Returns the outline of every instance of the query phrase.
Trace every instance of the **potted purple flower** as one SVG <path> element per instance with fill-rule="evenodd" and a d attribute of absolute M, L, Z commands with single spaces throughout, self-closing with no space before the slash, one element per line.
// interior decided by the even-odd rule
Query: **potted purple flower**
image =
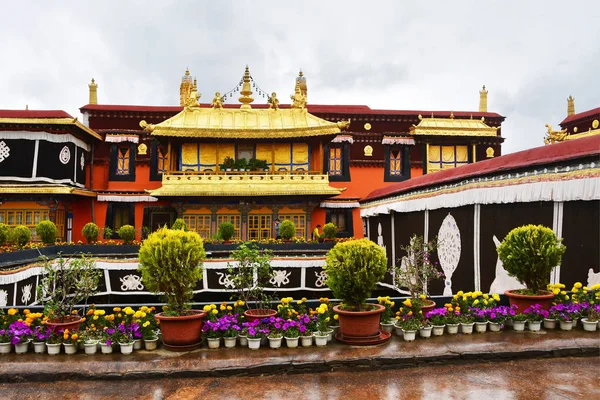
<path fill-rule="evenodd" d="M 487 310 L 487 317 L 489 324 L 489 328 L 491 332 L 499 332 L 503 328 L 504 324 L 509 317 L 516 315 L 516 313 L 513 308 L 510 308 L 506 306 L 495 306 Z"/>
<path fill-rule="evenodd" d="M 299 321 L 287 320 L 282 326 L 282 328 L 286 342 L 287 348 L 294 348 L 298 347 L 299 338 L 301 333 L 301 326 L 305 332 L 307 327 Z"/>
<path fill-rule="evenodd" d="M 313 342 L 313 338 L 312 334 L 316 329 L 316 318 L 312 317 L 307 314 L 303 314 L 298 320 L 300 324 L 299 327 L 300 335 L 300 339 L 302 347 L 308 347 L 312 346 Z"/>
<path fill-rule="evenodd" d="M 488 313 L 488 309 L 482 308 L 469 308 L 470 313 L 473 318 L 475 325 L 475 331 L 478 333 L 484 333 L 487 331 L 487 327 L 489 319 Z"/>
<path fill-rule="evenodd" d="M 218 319 L 213 320 L 209 319 L 203 324 L 202 331 L 207 340 L 209 349 L 217 349 L 220 347 L 221 331 L 221 321 Z"/>
<path fill-rule="evenodd" d="M 448 312 L 444 306 L 440 308 L 436 308 L 426 313 L 425 316 L 431 323 L 433 328 L 431 333 L 435 336 L 439 336 L 443 335 L 445 327 L 446 321 L 446 315 Z"/>
<path fill-rule="evenodd" d="M 565 304 L 561 303 L 553 306 L 550 309 L 550 314 L 555 316 L 559 322 L 561 330 L 569 331 L 572 330 L 574 320 L 578 317 L 579 313 L 579 307 L 574 304 Z"/>
<path fill-rule="evenodd" d="M 8 354 L 11 352 L 12 346 L 8 333 L 8 329 L 0 329 L 0 354 Z"/>
<path fill-rule="evenodd" d="M 8 330 L 8 334 L 10 341 L 15 347 L 15 352 L 18 354 L 23 354 L 28 351 L 29 343 L 33 334 L 32 330 L 25 322 L 21 321 L 15 321 L 9 326 Z"/>
<path fill-rule="evenodd" d="M 224 340 L 224 344 L 226 348 L 230 348 L 235 347 L 238 335 L 241 329 L 238 319 L 239 319 L 239 314 L 229 315 L 225 314 L 220 318 L 222 335 Z"/>
<path fill-rule="evenodd" d="M 38 354 L 43 354 L 46 350 L 46 341 L 49 335 L 47 327 L 44 325 L 41 325 L 34 327 L 32 337 L 34 348 L 34 352 Z"/>
<path fill-rule="evenodd" d="M 286 321 L 279 317 L 268 317 L 269 331 L 268 336 L 269 344 L 270 348 L 277 349 L 281 347 L 283 336 L 283 325 Z"/>
<path fill-rule="evenodd" d="M 255 350 L 260 348 L 261 340 L 265 337 L 269 335 L 269 331 L 268 327 L 264 325 L 261 319 L 257 319 L 251 322 L 246 322 L 242 325 L 247 328 L 247 334 L 248 346 L 251 350 Z"/>
<path fill-rule="evenodd" d="M 549 312 L 541 307 L 543 306 L 539 305 L 539 304 L 535 304 L 524 310 L 523 315 L 525 315 L 527 319 L 527 323 L 529 331 L 539 331 L 541 328 L 541 323 L 546 320 L 549 316 Z"/>

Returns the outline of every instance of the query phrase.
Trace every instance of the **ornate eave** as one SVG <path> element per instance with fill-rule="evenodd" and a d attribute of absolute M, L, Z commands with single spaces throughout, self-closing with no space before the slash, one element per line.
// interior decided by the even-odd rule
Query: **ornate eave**
<path fill-rule="evenodd" d="M 455 119 L 452 113 L 449 118 L 440 118 L 434 117 L 428 118 L 424 118 L 419 115 L 420 123 L 409 128 L 409 134 L 416 136 L 481 136 L 488 137 L 497 136 L 498 127 L 491 127 L 485 124 L 483 116 L 481 119 Z"/>
<path fill-rule="evenodd" d="M 77 118 L 0 118 L 0 124 L 13 124 L 36 125 L 70 125 L 74 126 L 78 128 L 87 134 L 99 140 L 103 140 L 102 136 L 95 132 L 78 121 Z"/>
<path fill-rule="evenodd" d="M 36 194 L 67 195 L 76 195 L 90 197 L 96 197 L 96 193 L 89 190 L 57 185 L 12 185 L 0 185 L 0 194 Z"/>
<path fill-rule="evenodd" d="M 589 131 L 582 133 L 571 134 L 566 136 L 564 140 L 571 140 L 599 135 L 600 135 L 600 129 L 593 129 L 595 130 L 590 129 Z"/>
<path fill-rule="evenodd" d="M 216 197 L 233 196 L 304 196 L 309 195 L 332 196 L 339 195 L 345 189 L 340 189 L 329 186 L 328 175 L 294 174 L 240 175 L 217 174 L 191 174 L 179 173 L 177 174 L 163 174 L 162 185 L 159 189 L 145 191 L 152 196 L 160 197 L 171 196 L 212 196 Z"/>

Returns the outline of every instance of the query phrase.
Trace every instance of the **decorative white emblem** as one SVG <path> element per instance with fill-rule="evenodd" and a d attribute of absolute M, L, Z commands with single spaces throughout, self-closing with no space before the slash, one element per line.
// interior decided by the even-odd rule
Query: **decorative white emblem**
<path fill-rule="evenodd" d="M 84 170 L 85 164 L 85 157 L 83 153 L 82 152 L 80 160 L 80 164 L 81 170 Z"/>
<path fill-rule="evenodd" d="M 315 272 L 317 279 L 315 283 L 315 286 L 318 288 L 325 286 L 327 277 L 327 274 L 325 270 L 323 270 L 319 272 Z"/>
<path fill-rule="evenodd" d="M 438 232 L 438 256 L 440 264 L 445 275 L 444 290 L 443 295 L 446 296 L 452 295 L 452 276 L 458 265 L 461 253 L 461 242 L 460 231 L 453 216 L 449 213 L 444 219 Z"/>
<path fill-rule="evenodd" d="M 518 289 L 524 288 L 524 286 L 520 283 L 513 277 L 509 276 L 507 271 L 504 269 L 503 264 L 498 256 L 495 272 L 495 277 L 490 287 L 489 293 L 504 293 L 505 290 Z M 496 248 L 500 245 L 500 242 L 494 234 L 493 238 Z"/>
<path fill-rule="evenodd" d="M 10 149 L 3 140 L 0 143 L 0 162 L 2 162 L 7 158 L 10 156 Z"/>
<path fill-rule="evenodd" d="M 22 303 L 26 305 L 30 302 L 32 295 L 31 290 L 32 292 L 32 284 L 29 284 L 22 287 L 22 295 L 21 299 Z"/>
<path fill-rule="evenodd" d="M 121 289 L 123 291 L 129 291 L 133 290 L 140 291 L 144 289 L 144 285 L 141 281 L 141 277 L 137 275 L 134 274 L 130 274 L 120 278 L 121 284 L 122 282 Z"/>
<path fill-rule="evenodd" d="M 600 284 L 600 272 L 596 273 L 595 274 L 592 268 L 590 268 L 588 272 L 588 282 L 587 286 L 590 287 L 596 284 Z"/>
<path fill-rule="evenodd" d="M 61 163 L 66 164 L 70 161 L 71 154 L 70 153 L 70 148 L 69 150 L 68 146 L 64 146 L 60 153 L 59 154 L 59 159 Z"/>
<path fill-rule="evenodd" d="M 7 291 L 2 289 L 1 291 L 0 289 L 0 307 L 4 307 L 8 305 L 8 293 Z"/>
<path fill-rule="evenodd" d="M 385 250 L 386 250 L 386 247 L 384 243 L 384 239 L 382 235 L 382 228 L 381 223 L 378 223 L 378 233 L 377 244 Z"/>
<path fill-rule="evenodd" d="M 220 276 L 218 282 L 218 283 L 226 288 L 234 289 L 235 285 L 229 274 L 218 272 L 215 273 Z"/>
<path fill-rule="evenodd" d="M 273 275 L 273 277 L 268 281 L 273 285 L 277 285 L 277 287 L 281 287 L 281 285 L 286 285 L 290 283 L 289 277 L 291 274 L 291 270 L 289 273 L 285 270 L 274 270 Z"/>

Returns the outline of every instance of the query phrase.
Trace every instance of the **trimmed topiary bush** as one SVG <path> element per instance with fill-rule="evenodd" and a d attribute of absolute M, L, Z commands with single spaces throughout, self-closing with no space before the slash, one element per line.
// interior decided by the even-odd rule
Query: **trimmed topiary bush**
<path fill-rule="evenodd" d="M 225 222 L 220 225 L 218 229 L 219 235 L 223 241 L 229 241 L 233 236 L 235 231 L 234 226 L 231 222 Z"/>
<path fill-rule="evenodd" d="M 131 244 L 135 238 L 135 229 L 133 226 L 129 225 L 124 225 L 119 228 L 118 233 L 119 237 L 124 241 L 124 244 Z"/>
<path fill-rule="evenodd" d="M 295 236 L 296 230 L 295 224 L 290 220 L 284 220 L 280 223 L 279 228 L 280 236 L 285 240 L 289 240 L 293 237 Z"/>
<path fill-rule="evenodd" d="M 562 257 L 567 248 L 551 229 L 541 225 L 536 226 L 531 224 L 512 229 L 497 248 L 497 252 L 505 270 L 528 288 L 529 294 L 537 294 L 540 290 L 545 289 L 549 281 L 551 271 L 561 263 Z"/>
<path fill-rule="evenodd" d="M 335 239 L 337 235 L 337 228 L 333 223 L 329 222 L 323 226 L 323 236 L 327 239 Z"/>
<path fill-rule="evenodd" d="M 10 228 L 7 224 L 1 223 L 0 224 L 0 245 L 4 245 L 8 243 L 11 235 Z"/>
<path fill-rule="evenodd" d="M 141 247 L 139 253 L 140 270 L 143 282 L 147 289 L 156 294 L 163 295 L 169 307 L 169 315 L 185 315 L 193 296 L 193 290 L 198 282 L 202 277 L 202 264 L 206 256 L 201 237 L 195 232 L 186 232 L 182 230 L 171 230 L 164 227 L 149 235 Z"/>
<path fill-rule="evenodd" d="M 188 228 L 186 224 L 182 218 L 177 218 L 179 219 L 176 219 L 171 228 L 172 229 L 174 229 L 188 231 Z"/>
<path fill-rule="evenodd" d="M 23 247 L 29 242 L 31 241 L 31 232 L 29 228 L 25 226 L 21 225 L 17 225 L 12 229 L 11 238 L 19 247 Z"/>
<path fill-rule="evenodd" d="M 106 240 L 111 239 L 114 233 L 113 228 L 112 230 L 109 226 L 105 226 L 103 229 L 103 238 Z"/>
<path fill-rule="evenodd" d="M 41 241 L 46 244 L 53 244 L 56 242 L 57 228 L 53 222 L 48 220 L 40 221 L 36 226 L 36 234 Z"/>
<path fill-rule="evenodd" d="M 89 243 L 93 243 L 97 241 L 99 233 L 99 229 L 97 225 L 95 223 L 91 222 L 85 225 L 82 230 L 82 234 L 86 239 L 88 244 Z"/>
<path fill-rule="evenodd" d="M 327 254 L 325 269 L 327 273 L 327 279 L 326 283 L 336 297 L 342 300 L 347 309 L 354 310 L 360 310 L 364 308 L 364 304 L 375 288 L 377 283 L 382 280 L 387 270 L 387 259 L 385 250 L 368 239 L 361 239 L 338 243 Z"/>

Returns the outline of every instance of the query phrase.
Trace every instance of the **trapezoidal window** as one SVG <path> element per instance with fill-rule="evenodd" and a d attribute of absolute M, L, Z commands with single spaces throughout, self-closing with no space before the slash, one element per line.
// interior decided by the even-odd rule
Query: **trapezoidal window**
<path fill-rule="evenodd" d="M 441 170 L 453 168 L 470 163 L 471 157 L 469 153 L 469 146 L 463 145 L 429 145 L 429 149 L 427 155 L 427 173 L 435 172 Z"/>
<path fill-rule="evenodd" d="M 396 147 L 390 149 L 389 169 L 389 174 L 392 176 L 398 176 L 402 175 L 402 153 L 400 148 Z"/>
<path fill-rule="evenodd" d="M 329 176 L 342 176 L 342 161 L 343 163 L 342 154 L 342 147 L 331 147 L 329 150 Z"/>
<path fill-rule="evenodd" d="M 111 149 L 110 164 L 110 180 L 117 181 L 135 181 L 135 154 L 136 156 L 135 144 L 131 143 L 119 143 L 113 145 Z"/>

